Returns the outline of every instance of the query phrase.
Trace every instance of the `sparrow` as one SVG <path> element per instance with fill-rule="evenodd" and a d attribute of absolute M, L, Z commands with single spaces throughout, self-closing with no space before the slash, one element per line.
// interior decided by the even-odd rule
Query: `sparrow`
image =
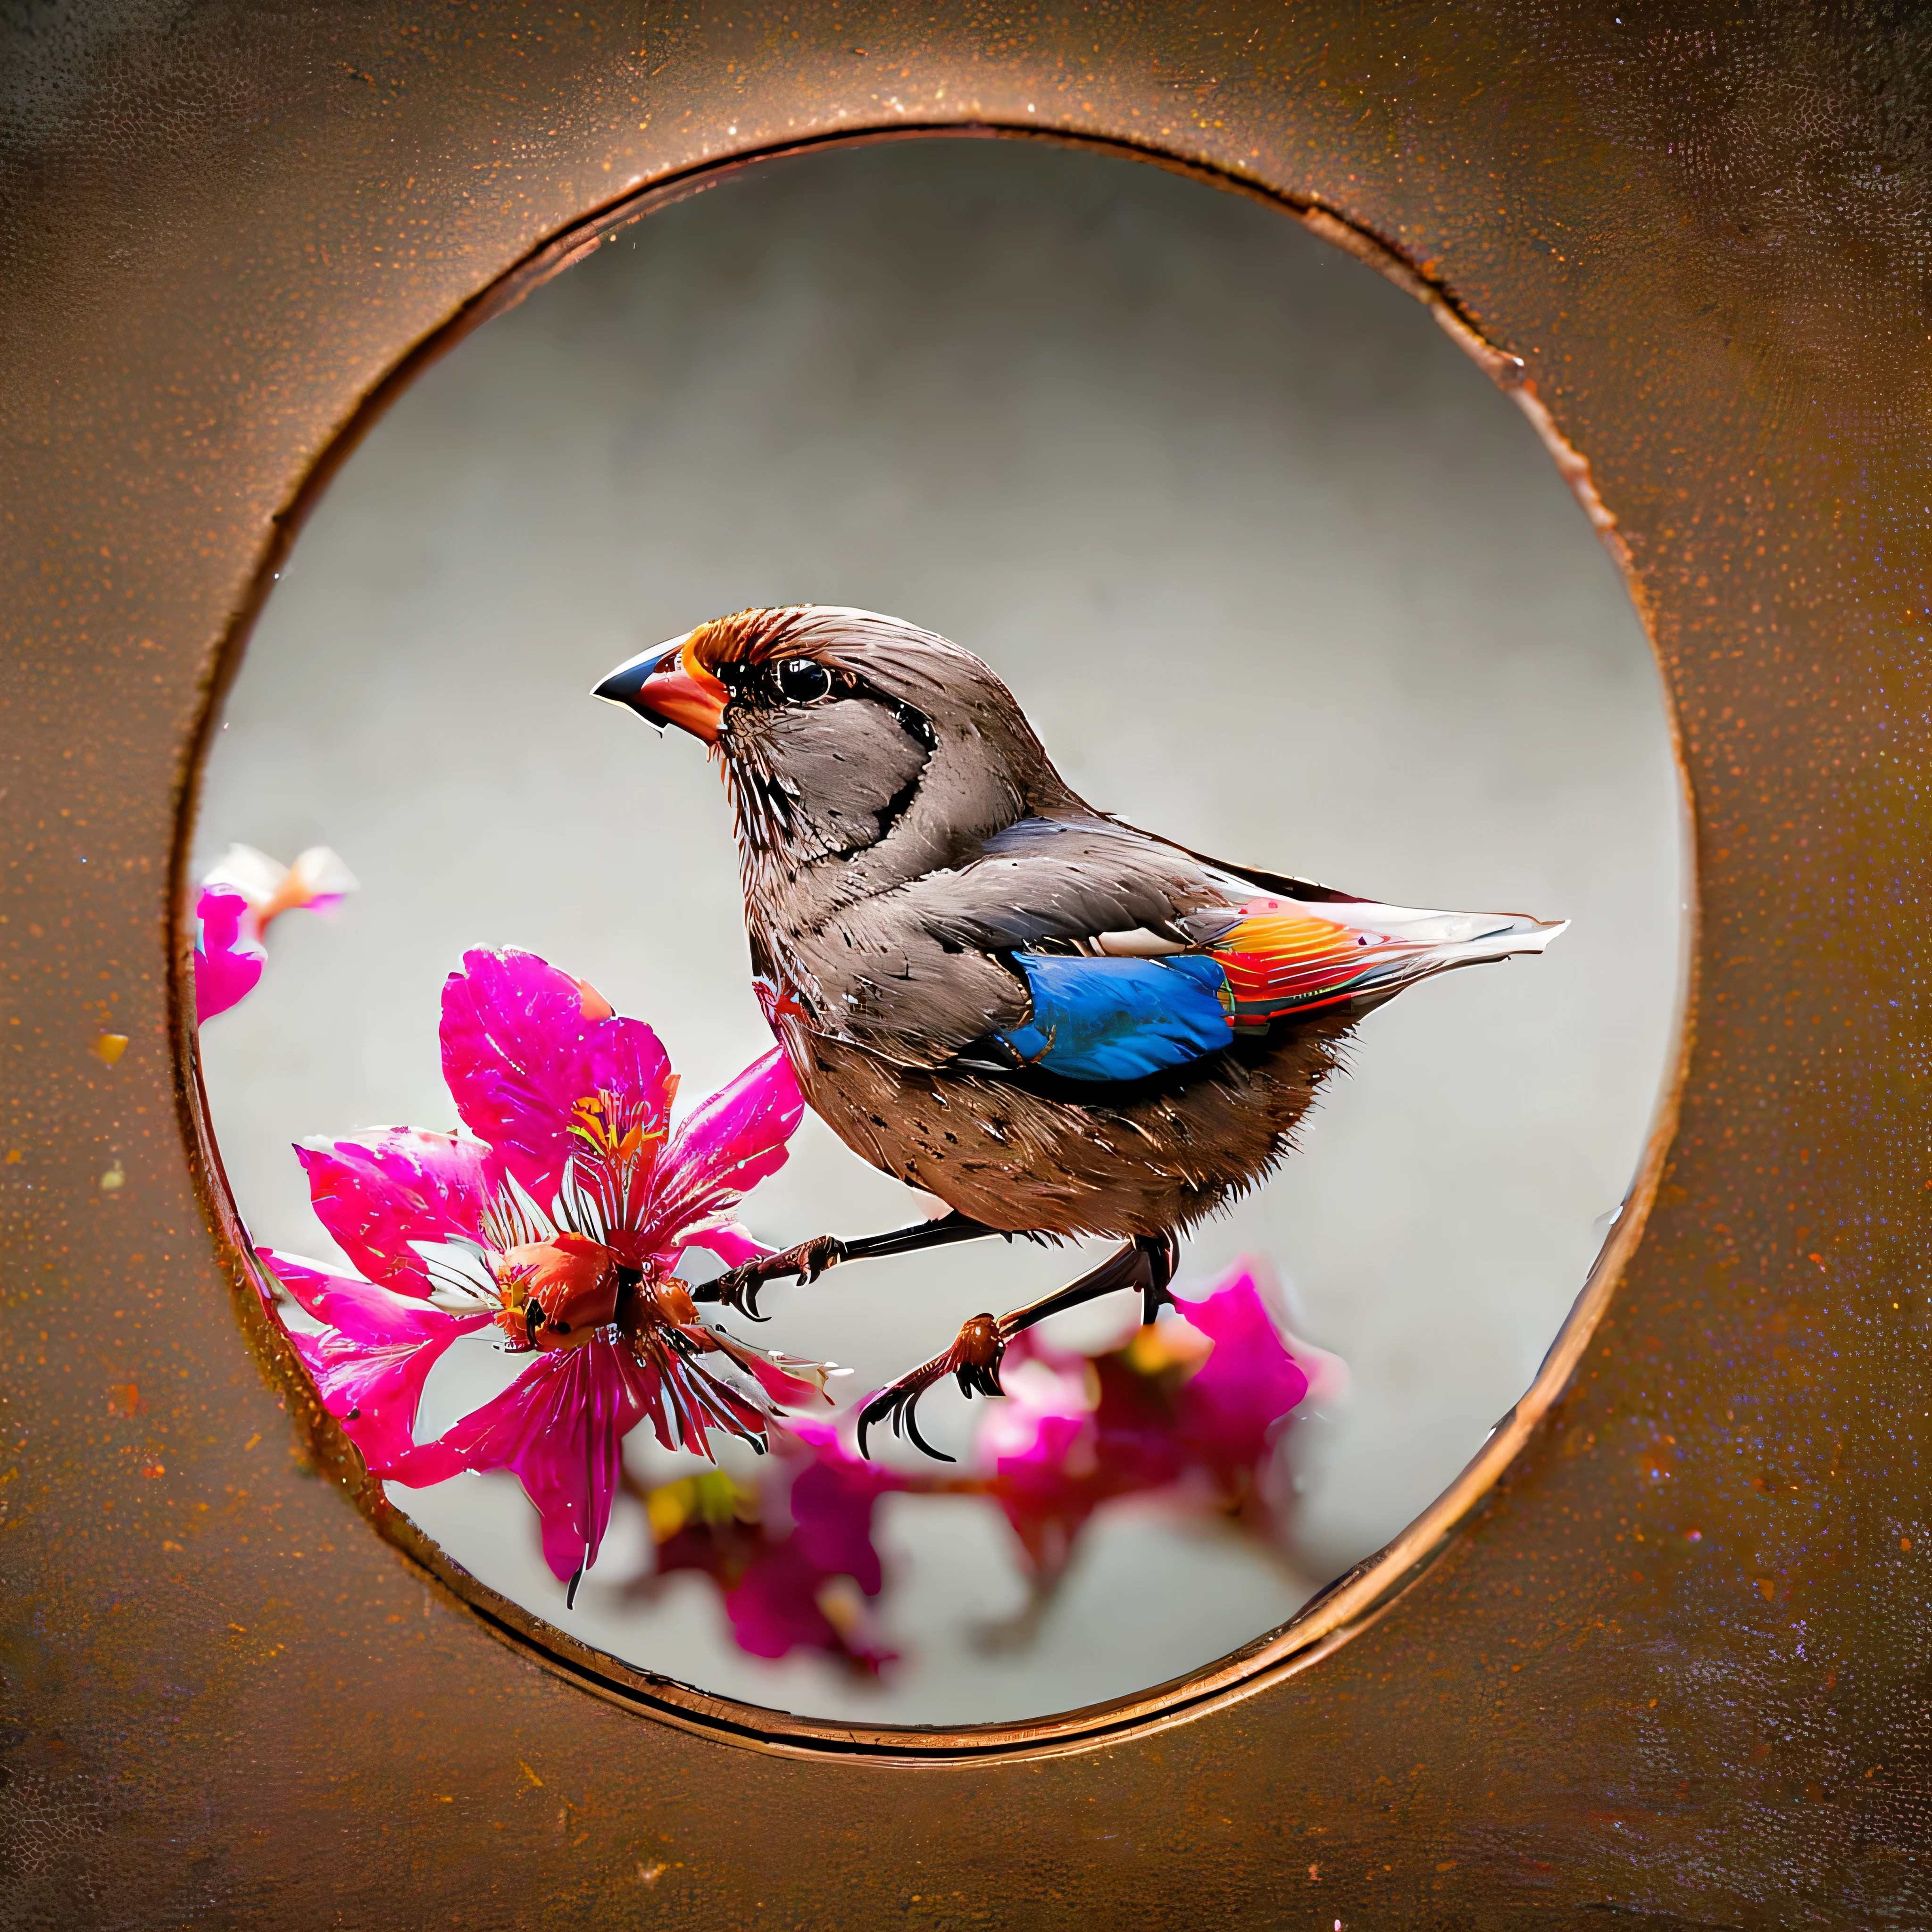
<path fill-rule="evenodd" d="M 859 1441 L 884 1419 L 933 1456 L 916 1421 L 920 1396 L 949 1372 L 967 1395 L 999 1394 L 999 1362 L 1013 1336 L 1051 1315 L 1115 1290 L 1138 1289 L 1150 1322 L 1168 1299 L 1182 1234 L 1260 1182 L 1292 1150 L 1296 1131 L 1364 1014 L 1417 982 L 1454 968 L 1542 951 L 1567 922 L 1401 907 L 1201 854 L 1090 806 L 1058 775 L 1012 693 L 986 662 L 946 639 L 898 619 L 852 608 L 805 605 L 746 610 L 706 623 L 616 668 L 592 694 L 698 738 L 720 764 L 731 803 L 755 989 L 809 1106 L 864 1160 L 942 1202 L 950 1212 L 918 1226 L 855 1240 L 824 1234 L 723 1275 L 700 1292 L 755 1318 L 760 1286 L 788 1274 L 808 1281 L 836 1264 L 990 1235 L 1114 1238 L 1118 1250 L 1070 1286 L 1018 1310 L 968 1320 L 951 1347 L 878 1393 L 861 1411 Z"/>

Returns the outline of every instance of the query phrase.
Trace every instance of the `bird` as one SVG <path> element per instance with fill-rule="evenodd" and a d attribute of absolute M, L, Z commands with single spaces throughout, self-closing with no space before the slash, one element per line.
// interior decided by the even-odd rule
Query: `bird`
<path fill-rule="evenodd" d="M 951 1346 L 877 1394 L 860 1412 L 858 1443 L 882 1422 L 943 1460 L 917 1426 L 919 1398 L 948 1373 L 966 1396 L 999 1394 L 999 1363 L 1012 1337 L 1049 1316 L 1114 1291 L 1138 1290 L 1148 1322 L 1170 1299 L 1180 1237 L 1276 1169 L 1363 1016 L 1408 987 L 1452 968 L 1541 952 L 1568 922 L 1398 906 L 1202 854 L 1089 806 L 1059 775 L 1012 693 L 984 661 L 946 638 L 892 616 L 844 606 L 750 608 L 703 624 L 616 667 L 592 694 L 701 740 L 722 766 L 732 810 L 754 988 L 808 1105 L 863 1160 L 943 1203 L 946 1213 L 913 1226 L 854 1239 L 824 1234 L 726 1272 L 698 1292 L 755 1319 L 762 1284 L 790 1275 L 809 1282 L 832 1265 L 997 1234 L 1050 1242 L 1101 1236 L 1120 1245 L 1079 1280 L 1024 1308 L 970 1318 Z"/>

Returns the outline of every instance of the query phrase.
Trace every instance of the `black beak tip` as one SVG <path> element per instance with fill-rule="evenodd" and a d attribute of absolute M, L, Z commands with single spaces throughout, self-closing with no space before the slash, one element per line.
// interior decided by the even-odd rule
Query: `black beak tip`
<path fill-rule="evenodd" d="M 593 688 L 590 694 L 596 698 L 632 710 L 662 732 L 665 722 L 640 701 L 643 686 L 667 654 L 660 650 L 643 654 L 616 667 Z"/>

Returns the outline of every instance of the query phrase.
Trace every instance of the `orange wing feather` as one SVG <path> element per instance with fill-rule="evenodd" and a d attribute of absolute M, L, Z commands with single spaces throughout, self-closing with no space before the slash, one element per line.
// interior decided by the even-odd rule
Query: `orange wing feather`
<path fill-rule="evenodd" d="M 1230 1020 L 1237 1030 L 1262 1029 L 1281 1016 L 1346 1003 L 1391 976 L 1391 970 L 1436 950 L 1429 944 L 1338 924 L 1315 913 L 1309 902 L 1270 898 L 1252 901 L 1240 908 L 1240 922 L 1206 950 L 1223 969 L 1232 1006 Z"/>

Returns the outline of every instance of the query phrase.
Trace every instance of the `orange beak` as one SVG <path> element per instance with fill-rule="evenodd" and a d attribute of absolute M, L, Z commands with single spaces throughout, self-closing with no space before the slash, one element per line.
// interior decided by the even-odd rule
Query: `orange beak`
<path fill-rule="evenodd" d="M 723 684 L 698 661 L 688 640 L 681 640 L 628 661 L 614 670 L 594 689 L 593 695 L 634 710 L 656 724 L 675 724 L 709 745 L 716 744 L 729 694 Z"/>

